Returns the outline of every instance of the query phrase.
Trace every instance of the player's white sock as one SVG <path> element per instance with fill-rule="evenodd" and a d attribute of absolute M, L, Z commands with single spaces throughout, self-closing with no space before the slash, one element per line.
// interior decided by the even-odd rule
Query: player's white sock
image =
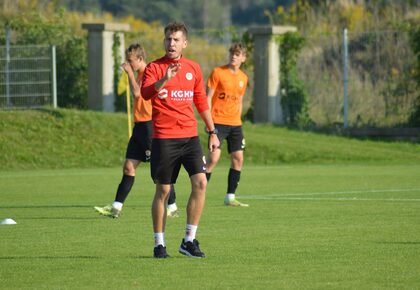
<path fill-rule="evenodd" d="M 154 235 L 155 247 L 159 245 L 161 245 L 165 246 L 164 237 L 164 233 L 160 232 L 156 233 L 154 233 Z"/>
<path fill-rule="evenodd" d="M 177 207 L 176 203 L 172 203 L 174 204 L 168 204 L 167 209 L 168 210 L 172 211 L 176 211 L 177 209 Z"/>
<path fill-rule="evenodd" d="M 112 205 L 112 207 L 118 210 L 122 210 L 123 204 L 123 203 L 115 201 L 114 201 Z"/>
<path fill-rule="evenodd" d="M 197 228 L 199 226 L 195 225 L 187 224 L 186 227 L 186 229 L 184 241 L 187 242 L 193 242 L 194 238 L 195 239 Z"/>
<path fill-rule="evenodd" d="M 229 193 L 227 193 L 226 196 L 226 198 L 230 201 L 234 200 L 235 198 L 235 194 Z"/>

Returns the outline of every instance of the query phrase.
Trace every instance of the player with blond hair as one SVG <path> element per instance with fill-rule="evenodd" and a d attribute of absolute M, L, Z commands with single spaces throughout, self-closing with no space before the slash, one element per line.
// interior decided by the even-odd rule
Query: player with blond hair
<path fill-rule="evenodd" d="M 242 64 L 246 61 L 246 47 L 240 43 L 234 43 L 229 50 L 229 60 L 228 64 L 215 68 L 209 77 L 207 83 L 207 91 L 208 99 L 220 144 L 226 139 L 228 152 L 231 158 L 231 164 L 228 175 L 228 181 L 227 192 L 224 199 L 224 204 L 228 206 L 235 206 L 248 207 L 249 205 L 241 202 L 236 199 L 235 195 L 240 179 L 243 162 L 243 152 L 245 148 L 245 141 L 243 132 L 241 119 L 243 98 L 248 84 L 248 77 L 240 68 Z M 221 149 L 220 147 L 208 154 L 206 172 L 207 179 L 209 182 L 213 170 L 219 161 L 221 154 Z"/>
<path fill-rule="evenodd" d="M 141 96 L 140 89 L 144 71 L 146 66 L 146 54 L 144 49 L 140 44 L 136 43 L 131 45 L 126 49 L 125 54 L 126 62 L 122 64 L 122 67 L 127 74 L 129 80 L 131 91 L 134 96 L 134 119 L 135 123 L 132 134 L 127 146 L 126 157 L 123 167 L 123 174 L 122 179 L 117 189 L 117 192 L 113 203 L 103 207 L 94 207 L 95 210 L 105 216 L 116 218 L 120 216 L 124 203 L 134 183 L 137 168 L 141 162 L 149 162 L 151 155 L 152 121 L 152 106 L 150 101 L 144 100 Z M 168 216 L 173 217 L 178 217 L 178 210 L 175 201 L 175 191 L 173 186 L 171 186 L 167 212 Z"/>

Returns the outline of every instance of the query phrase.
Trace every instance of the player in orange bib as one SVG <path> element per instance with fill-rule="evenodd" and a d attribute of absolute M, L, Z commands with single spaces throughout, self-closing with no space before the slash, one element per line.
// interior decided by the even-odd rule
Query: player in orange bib
<path fill-rule="evenodd" d="M 141 162 L 149 162 L 151 157 L 152 123 L 152 108 L 151 101 L 144 100 L 141 96 L 140 89 L 144 71 L 146 66 L 145 57 L 146 57 L 144 48 L 139 44 L 131 44 L 125 52 L 126 62 L 121 65 L 128 76 L 131 90 L 134 96 L 134 126 L 132 135 L 127 146 L 126 155 L 126 159 L 123 166 L 123 174 L 122 179 L 117 189 L 117 192 L 113 203 L 102 207 L 94 207 L 95 210 L 105 216 L 116 218 L 120 216 L 123 205 L 134 183 L 136 169 Z M 170 193 L 167 208 L 167 214 L 171 217 L 178 217 L 178 210 L 175 201 L 175 191 L 173 185 L 171 185 Z"/>
<path fill-rule="evenodd" d="M 221 146 L 223 142 L 226 138 L 229 153 L 231 157 L 231 165 L 228 176 L 228 183 L 227 192 L 223 203 L 228 206 L 238 206 L 247 207 L 250 205 L 239 202 L 235 197 L 235 193 L 240 179 L 243 162 L 243 152 L 245 148 L 245 141 L 242 128 L 241 113 L 242 115 L 242 103 L 248 82 L 248 77 L 240 68 L 242 64 L 246 61 L 246 47 L 240 43 L 234 43 L 229 50 L 229 63 L 223 66 L 217 67 L 212 71 L 207 83 L 207 94 L 212 116 Z M 208 154 L 206 174 L 208 182 L 210 179 L 212 171 L 220 159 L 221 153 L 221 147 Z"/>

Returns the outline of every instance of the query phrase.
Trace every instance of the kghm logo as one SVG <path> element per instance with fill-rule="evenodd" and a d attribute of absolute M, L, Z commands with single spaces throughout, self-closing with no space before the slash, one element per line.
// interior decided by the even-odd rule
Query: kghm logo
<path fill-rule="evenodd" d="M 158 92 L 158 97 L 161 99 L 165 99 L 168 95 L 168 91 L 167 89 L 163 89 Z"/>
<path fill-rule="evenodd" d="M 181 101 L 189 101 L 193 99 L 194 93 L 193 91 L 189 90 L 174 90 L 170 92 L 171 98 L 172 100 Z"/>

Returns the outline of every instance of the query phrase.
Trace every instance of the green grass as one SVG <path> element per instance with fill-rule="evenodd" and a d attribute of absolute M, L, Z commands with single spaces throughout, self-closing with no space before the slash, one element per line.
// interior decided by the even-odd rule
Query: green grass
<path fill-rule="evenodd" d="M 61 109 L 45 110 L 0 111 L 0 219 L 13 218 L 18 225 L 0 225 L 0 289 L 289 289 L 420 289 L 420 145 L 400 142 L 385 142 L 361 140 L 297 131 L 266 125 L 244 124 L 247 145 L 245 161 L 239 192 L 241 200 L 251 204 L 250 208 L 226 208 L 223 204 L 229 162 L 225 151 L 222 161 L 213 173 L 208 189 L 206 206 L 198 231 L 198 238 L 207 257 L 201 260 L 187 258 L 177 253 L 185 225 L 185 211 L 179 219 L 168 219 L 166 239 L 171 259 L 158 261 L 152 258 L 153 238 L 150 208 L 154 187 L 150 179 L 148 166 L 142 166 L 138 171 L 136 182 L 124 208 L 123 216 L 118 221 L 102 217 L 93 211 L 93 206 L 111 203 L 121 176 L 121 170 L 127 139 L 126 115 Z M 178 206 L 185 210 L 189 189 L 188 178 L 183 170 L 176 185 Z M 206 139 L 200 122 L 200 132 L 204 147 Z"/>
<path fill-rule="evenodd" d="M 0 171 L 31 169 L 91 168 L 120 166 L 124 159 L 125 150 L 128 139 L 126 116 L 121 113 L 108 113 L 62 109 L 54 110 L 45 109 L 40 110 L 0 111 Z M 269 125 L 255 125 L 245 122 L 244 129 L 247 146 L 245 156 L 245 164 L 270 165 L 295 164 L 334 164 L 375 163 L 420 164 L 420 145 L 401 142 L 385 142 L 351 139 L 342 137 L 290 130 Z M 200 122 L 199 129 L 204 148 L 207 140 L 203 128 L 205 127 Z M 222 164 L 228 164 L 225 147 L 223 152 Z"/>
<path fill-rule="evenodd" d="M 165 260 L 152 259 L 153 238 L 150 209 L 154 186 L 150 179 L 148 166 L 141 167 L 121 218 L 114 220 L 99 216 L 91 209 L 95 205 L 104 205 L 112 201 L 121 173 L 121 168 L 3 171 L 0 175 L 0 218 L 14 218 L 18 225 L 0 225 L 0 289 L 254 289 L 420 289 L 420 165 L 380 164 L 336 164 L 265 166 L 248 164 L 244 169 L 239 191 L 241 200 L 250 203 L 250 208 L 228 208 L 223 206 L 227 169 L 226 165 L 217 167 L 208 188 L 206 207 L 198 231 L 198 238 L 207 257 L 203 259 L 191 259 L 177 253 L 185 223 L 185 212 L 179 219 L 168 219 L 166 236 L 168 251 L 172 258 Z M 178 206 L 185 210 L 189 187 L 187 175 L 182 171 L 177 184 Z"/>

